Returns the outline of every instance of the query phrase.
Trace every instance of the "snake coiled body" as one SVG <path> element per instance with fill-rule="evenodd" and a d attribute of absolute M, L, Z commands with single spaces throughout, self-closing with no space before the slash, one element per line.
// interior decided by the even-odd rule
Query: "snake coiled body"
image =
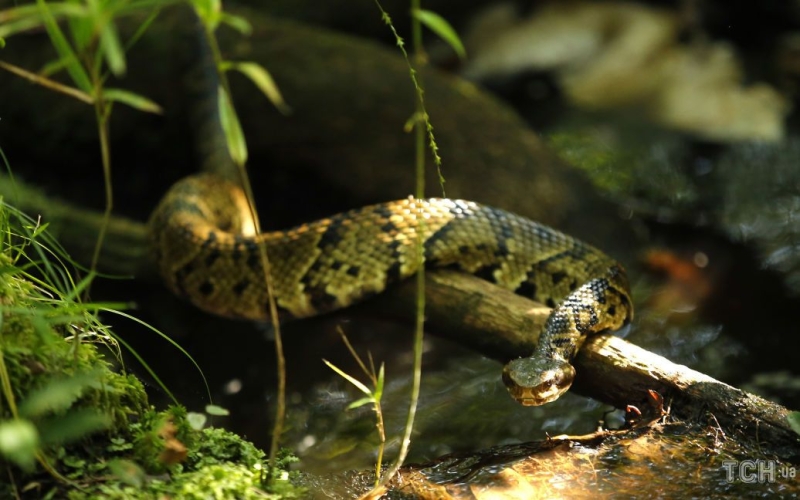
<path fill-rule="evenodd" d="M 265 244 L 270 262 L 273 288 L 281 319 L 307 317 L 342 308 L 384 290 L 388 285 L 413 275 L 418 268 L 417 239 L 422 238 L 425 266 L 456 268 L 553 307 L 534 355 L 509 362 L 502 376 L 512 395 L 524 405 L 538 405 L 554 400 L 569 388 L 575 373 L 569 362 L 587 335 L 619 328 L 633 316 L 627 280 L 623 267 L 599 250 L 553 229 L 517 215 L 468 201 L 444 199 L 407 199 L 359 208 L 287 230 L 256 235 L 247 202 L 240 187 L 209 174 L 189 177 L 175 184 L 157 207 L 149 223 L 152 245 L 159 270 L 168 287 L 200 308 L 219 315 L 254 320 L 268 320 L 268 297 L 258 245 Z"/>

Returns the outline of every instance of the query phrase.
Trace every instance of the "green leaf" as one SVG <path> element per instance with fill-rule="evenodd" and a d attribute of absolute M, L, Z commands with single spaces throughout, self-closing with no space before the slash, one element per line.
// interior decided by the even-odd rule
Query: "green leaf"
<path fill-rule="evenodd" d="M 103 95 L 106 100 L 118 102 L 129 106 L 140 111 L 156 114 L 162 114 L 163 110 L 158 104 L 143 96 L 126 90 L 114 88 L 108 88 L 103 90 Z"/>
<path fill-rule="evenodd" d="M 323 358 L 323 362 L 329 367 L 356 387 L 367 396 L 372 397 L 372 393 L 367 386 L 353 377 L 343 371 L 328 361 Z"/>
<path fill-rule="evenodd" d="M 79 469 L 83 469 L 86 465 L 86 460 L 85 460 L 73 455 L 67 455 L 62 459 L 62 463 L 67 466 L 73 468 Z"/>
<path fill-rule="evenodd" d="M 31 16 L 16 21 L 0 24 L 0 37 L 8 37 L 18 33 L 23 32 L 42 25 L 43 23 L 40 17 Z"/>
<path fill-rule="evenodd" d="M 277 85 L 272 77 L 266 69 L 258 63 L 252 62 L 226 62 L 221 63 L 221 71 L 237 70 L 249 78 L 275 106 L 282 114 L 289 114 L 291 110 L 284 100 Z"/>
<path fill-rule="evenodd" d="M 221 11 L 221 0 L 191 0 L 191 3 L 200 14 L 203 14 L 203 16 L 207 16 L 213 13 Z"/>
<path fill-rule="evenodd" d="M 247 160 L 247 148 L 245 139 L 238 117 L 226 91 L 221 85 L 218 89 L 218 104 L 221 124 L 226 138 L 229 153 L 233 161 L 238 165 L 244 165 Z"/>
<path fill-rule="evenodd" d="M 127 441 L 123 438 L 119 437 L 111 437 L 110 440 L 111 444 L 105 447 L 107 451 L 112 453 L 125 451 L 133 449 L 134 445 L 133 443 Z"/>
<path fill-rule="evenodd" d="M 34 4 L 29 4 L 0 11 L 0 37 L 7 36 L 44 25 L 43 15 L 39 6 Z M 68 17 L 81 17 L 87 15 L 87 8 L 83 5 L 77 4 L 69 2 L 48 3 L 49 10 L 55 18 Z"/>
<path fill-rule="evenodd" d="M 373 395 L 376 401 L 380 401 L 383 393 L 385 377 L 385 368 L 384 363 L 381 363 L 378 375 L 375 389 Z"/>
<path fill-rule="evenodd" d="M 131 49 L 147 31 L 155 20 L 160 12 L 160 9 L 170 4 L 176 2 L 165 0 L 156 0 L 156 2 L 145 2 L 140 8 L 149 8 L 151 9 L 146 19 L 137 23 L 138 25 L 135 31 L 126 42 L 125 49 L 127 51 Z M 140 11 L 138 7 L 132 12 L 139 15 Z M 151 3 L 154 5 L 149 5 Z"/>
<path fill-rule="evenodd" d="M 365 397 L 351 403 L 347 408 L 349 410 L 357 408 L 365 405 L 374 403 L 376 401 L 371 397 Z"/>
<path fill-rule="evenodd" d="M 187 421 L 192 428 L 197 431 L 202 430 L 205 425 L 207 421 L 207 417 L 205 414 L 196 412 L 188 412 L 186 417 Z"/>
<path fill-rule="evenodd" d="M 102 20 L 101 14 L 97 11 L 97 5 L 91 6 L 92 2 L 88 2 L 90 6 L 87 17 L 74 17 L 68 18 L 67 23 L 71 37 L 73 47 L 77 53 L 86 53 L 89 46 L 95 39 L 95 26 L 100 24 Z"/>
<path fill-rule="evenodd" d="M 57 23 L 52 14 L 47 3 L 43 0 L 37 0 L 37 4 L 41 11 L 45 27 L 51 40 L 52 44 L 62 59 L 67 61 L 66 68 L 77 87 L 84 92 L 93 95 L 92 85 L 89 77 Z"/>
<path fill-rule="evenodd" d="M 205 408 L 205 412 L 210 415 L 221 416 L 227 416 L 231 413 L 228 410 L 217 405 L 207 405 Z"/>
<path fill-rule="evenodd" d="M 88 13 L 87 7 L 81 2 L 67 1 L 65 2 L 50 2 L 48 5 L 50 12 L 57 17 L 85 17 Z M 0 23 L 4 23 L 29 17 L 42 18 L 41 11 L 39 5 L 27 4 L 0 11 Z"/>
<path fill-rule="evenodd" d="M 59 444 L 65 444 L 76 441 L 96 432 L 109 428 L 111 424 L 111 417 L 94 408 L 80 408 L 63 415 L 52 417 L 39 423 L 42 444 L 48 445 Z"/>
<path fill-rule="evenodd" d="M 10 8 L 0 11 L 0 23 L 6 23 L 25 18 L 33 17 L 36 18 L 40 18 L 39 6 L 29 4 Z"/>
<path fill-rule="evenodd" d="M 116 459 L 108 462 L 108 467 L 111 474 L 124 483 L 138 488 L 142 487 L 146 478 L 145 472 L 139 465 L 132 461 L 123 459 Z"/>
<path fill-rule="evenodd" d="M 242 34 L 249 36 L 252 32 L 252 25 L 245 18 L 227 13 L 222 11 L 220 18 L 220 22 L 227 25 Z"/>
<path fill-rule="evenodd" d="M 99 370 L 81 373 L 71 377 L 53 379 L 42 387 L 30 393 L 22 402 L 19 407 L 19 414 L 25 417 L 32 418 L 41 416 L 49 412 L 61 411 L 70 408 L 87 387 L 99 387 L 101 374 Z"/>
<path fill-rule="evenodd" d="M 422 9 L 417 9 L 412 11 L 413 16 L 447 43 L 456 53 L 460 59 L 466 59 L 466 51 L 458 35 L 449 22 L 439 15 L 431 11 Z"/>
<path fill-rule="evenodd" d="M 220 20 L 220 15 L 222 10 L 221 5 L 221 0 L 191 0 L 191 3 L 195 9 L 196 13 L 208 30 L 214 31 Z"/>
<path fill-rule="evenodd" d="M 39 444 L 39 438 L 38 433 L 34 425 L 30 421 L 24 420 L 8 420 L 0 422 L 0 454 L 17 465 L 24 470 L 28 471 L 32 470 L 35 462 L 35 458 Z"/>
<path fill-rule="evenodd" d="M 409 133 L 413 131 L 416 126 L 420 126 L 424 124 L 425 118 L 425 114 L 418 112 L 414 112 L 408 119 L 404 124 L 403 129 L 404 132 Z"/>
<path fill-rule="evenodd" d="M 100 38 L 100 49 L 112 74 L 118 77 L 123 76 L 126 71 L 126 64 L 124 50 L 121 43 L 116 29 L 113 23 L 109 21 L 104 25 Z"/>
<path fill-rule="evenodd" d="M 794 411 L 796 412 L 790 412 L 787 416 L 787 421 L 794 432 L 800 435 L 800 412 Z"/>

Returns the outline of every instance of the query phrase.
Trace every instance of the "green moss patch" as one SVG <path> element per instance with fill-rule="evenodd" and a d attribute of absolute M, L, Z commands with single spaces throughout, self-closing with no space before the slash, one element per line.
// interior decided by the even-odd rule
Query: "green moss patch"
<path fill-rule="evenodd" d="M 250 443 L 223 429 L 191 427 L 185 408 L 177 405 L 158 412 L 149 405 L 142 383 L 132 375 L 114 367 L 121 365 L 117 340 L 95 315 L 113 304 L 85 304 L 78 299 L 93 277 L 75 283 L 66 265 L 68 258 L 46 234 L 43 227 L 7 206 L 0 207 L 0 415 L 0 461 L 9 478 L 0 485 L 0 498 L 32 498 L 207 499 L 292 498 L 300 495 L 285 467 L 295 458 L 283 455 L 270 479 L 264 453 Z"/>

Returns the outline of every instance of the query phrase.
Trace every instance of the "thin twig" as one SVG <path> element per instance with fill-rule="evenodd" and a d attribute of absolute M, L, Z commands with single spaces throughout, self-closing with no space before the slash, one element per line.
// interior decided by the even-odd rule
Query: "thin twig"
<path fill-rule="evenodd" d="M 58 82 L 26 70 L 20 67 L 1 61 L 0 62 L 0 67 L 14 74 L 34 83 L 74 98 L 87 104 L 94 104 L 95 100 L 92 96 L 76 88 L 64 85 Z"/>

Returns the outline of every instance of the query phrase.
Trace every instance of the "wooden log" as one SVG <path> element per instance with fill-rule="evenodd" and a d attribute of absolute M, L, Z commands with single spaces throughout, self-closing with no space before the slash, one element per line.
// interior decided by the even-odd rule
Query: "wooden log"
<path fill-rule="evenodd" d="M 318 159 L 344 183 L 367 185 L 376 167 L 398 157 L 397 164 L 407 164 L 408 143 L 394 140 L 390 147 L 369 134 L 375 127 L 365 118 L 342 124 L 342 116 L 370 116 L 377 109 L 384 110 L 378 122 L 395 128 L 410 115 L 405 107 L 386 109 L 402 91 L 407 105 L 414 100 L 404 79 L 407 69 L 401 61 L 389 60 L 385 51 L 339 35 L 323 34 L 294 24 L 263 19 L 251 45 L 240 44 L 234 54 L 240 58 L 270 61 L 270 69 L 291 99 L 295 112 L 291 121 L 279 116 L 260 98 L 244 99 L 267 109 L 253 116 L 272 119 L 260 143 L 279 164 L 299 158 L 318 137 L 340 130 Z M 472 173 L 449 181 L 453 192 L 469 198 L 471 192 L 495 198 L 539 219 L 568 223 L 561 214 L 570 213 L 596 232 L 598 210 L 585 210 L 599 202 L 584 181 L 566 181 L 567 174 L 513 114 L 462 82 L 452 82 L 431 72 L 426 75 L 426 88 L 432 113 L 436 118 L 441 146 L 457 166 Z M 574 390 L 619 407 L 647 401 L 650 388 L 665 396 L 677 416 L 692 416 L 709 410 L 724 428 L 757 437 L 761 446 L 786 459 L 798 461 L 798 437 L 786 423 L 787 410 L 648 352 L 615 337 L 598 336 L 588 341 L 574 362 L 579 373 Z M 463 343 L 500 361 L 531 353 L 540 327 L 549 310 L 473 277 L 432 271 L 427 278 L 428 329 Z M 0 195 L 34 216 L 40 214 L 70 252 L 82 262 L 88 262 L 101 221 L 101 215 L 51 198 L 35 189 L 1 176 Z M 101 257 L 101 271 L 153 280 L 154 272 L 147 253 L 144 223 L 113 217 Z M 367 306 L 408 319 L 414 314 L 414 285 L 408 282 Z M 382 183 L 394 188 L 400 179 L 409 183 L 406 170 L 394 169 L 395 176 L 384 175 Z M 370 96 L 369 105 L 362 105 L 364 88 L 390 89 Z M 366 138 L 363 149 L 346 141 L 350 138 Z M 483 143 L 489 145 L 477 154 L 470 146 Z M 357 100 L 330 99 L 329 95 L 350 96 Z M 471 111 L 465 116 L 446 112 L 464 109 Z M 322 75 L 339 74 L 337 79 L 324 79 Z M 371 144 L 371 156 L 364 157 L 365 148 Z M 528 207 L 529 200 L 537 200 L 535 209 Z M 346 156 L 357 151 L 360 160 Z M 20 126 L 31 137 L 38 135 Z M 495 166 L 488 176 L 486 166 Z M 317 70 L 310 77 L 308 67 Z M 341 168 L 350 168 L 345 176 Z"/>
<path fill-rule="evenodd" d="M 676 417 L 694 418 L 711 412 L 725 431 L 756 440 L 761 449 L 782 459 L 794 462 L 800 462 L 800 438 L 788 425 L 786 408 L 735 388 L 610 335 L 599 335 L 587 340 L 574 361 L 577 373 L 573 391 L 621 408 L 631 405 L 647 405 L 650 389 L 662 395 Z M 426 327 L 428 331 L 459 342 L 500 361 L 530 354 L 535 347 L 539 332 L 549 314 L 550 309 L 478 278 L 453 271 L 439 270 L 426 272 Z M 0 174 L 0 196 L 35 215 L 40 213 L 65 246 L 79 258 L 90 256 L 101 215 L 45 196 L 38 190 L 19 181 L 12 185 L 6 175 Z M 144 223 L 113 217 L 107 237 L 107 243 L 102 254 L 104 271 L 117 274 L 135 274 L 139 279 L 154 280 L 155 274 L 148 254 Z M 412 321 L 415 313 L 416 303 L 414 280 L 410 280 L 356 307 L 362 311 Z"/>
<path fill-rule="evenodd" d="M 572 391 L 621 408 L 631 405 L 645 407 L 652 401 L 651 390 L 661 395 L 674 416 L 690 419 L 713 414 L 724 431 L 756 442 L 761 449 L 782 459 L 794 462 L 800 461 L 800 437 L 791 428 L 787 420 L 789 409 L 721 382 L 685 366 L 677 364 L 617 337 L 603 334 L 588 339 L 573 362 L 578 374 Z M 530 354 L 535 347 L 541 327 L 549 314 L 550 309 L 478 278 L 453 271 L 427 272 L 426 281 L 426 330 L 456 341 L 501 361 Z M 400 318 L 411 319 L 415 311 L 415 283 L 405 283 L 362 307 Z"/>

